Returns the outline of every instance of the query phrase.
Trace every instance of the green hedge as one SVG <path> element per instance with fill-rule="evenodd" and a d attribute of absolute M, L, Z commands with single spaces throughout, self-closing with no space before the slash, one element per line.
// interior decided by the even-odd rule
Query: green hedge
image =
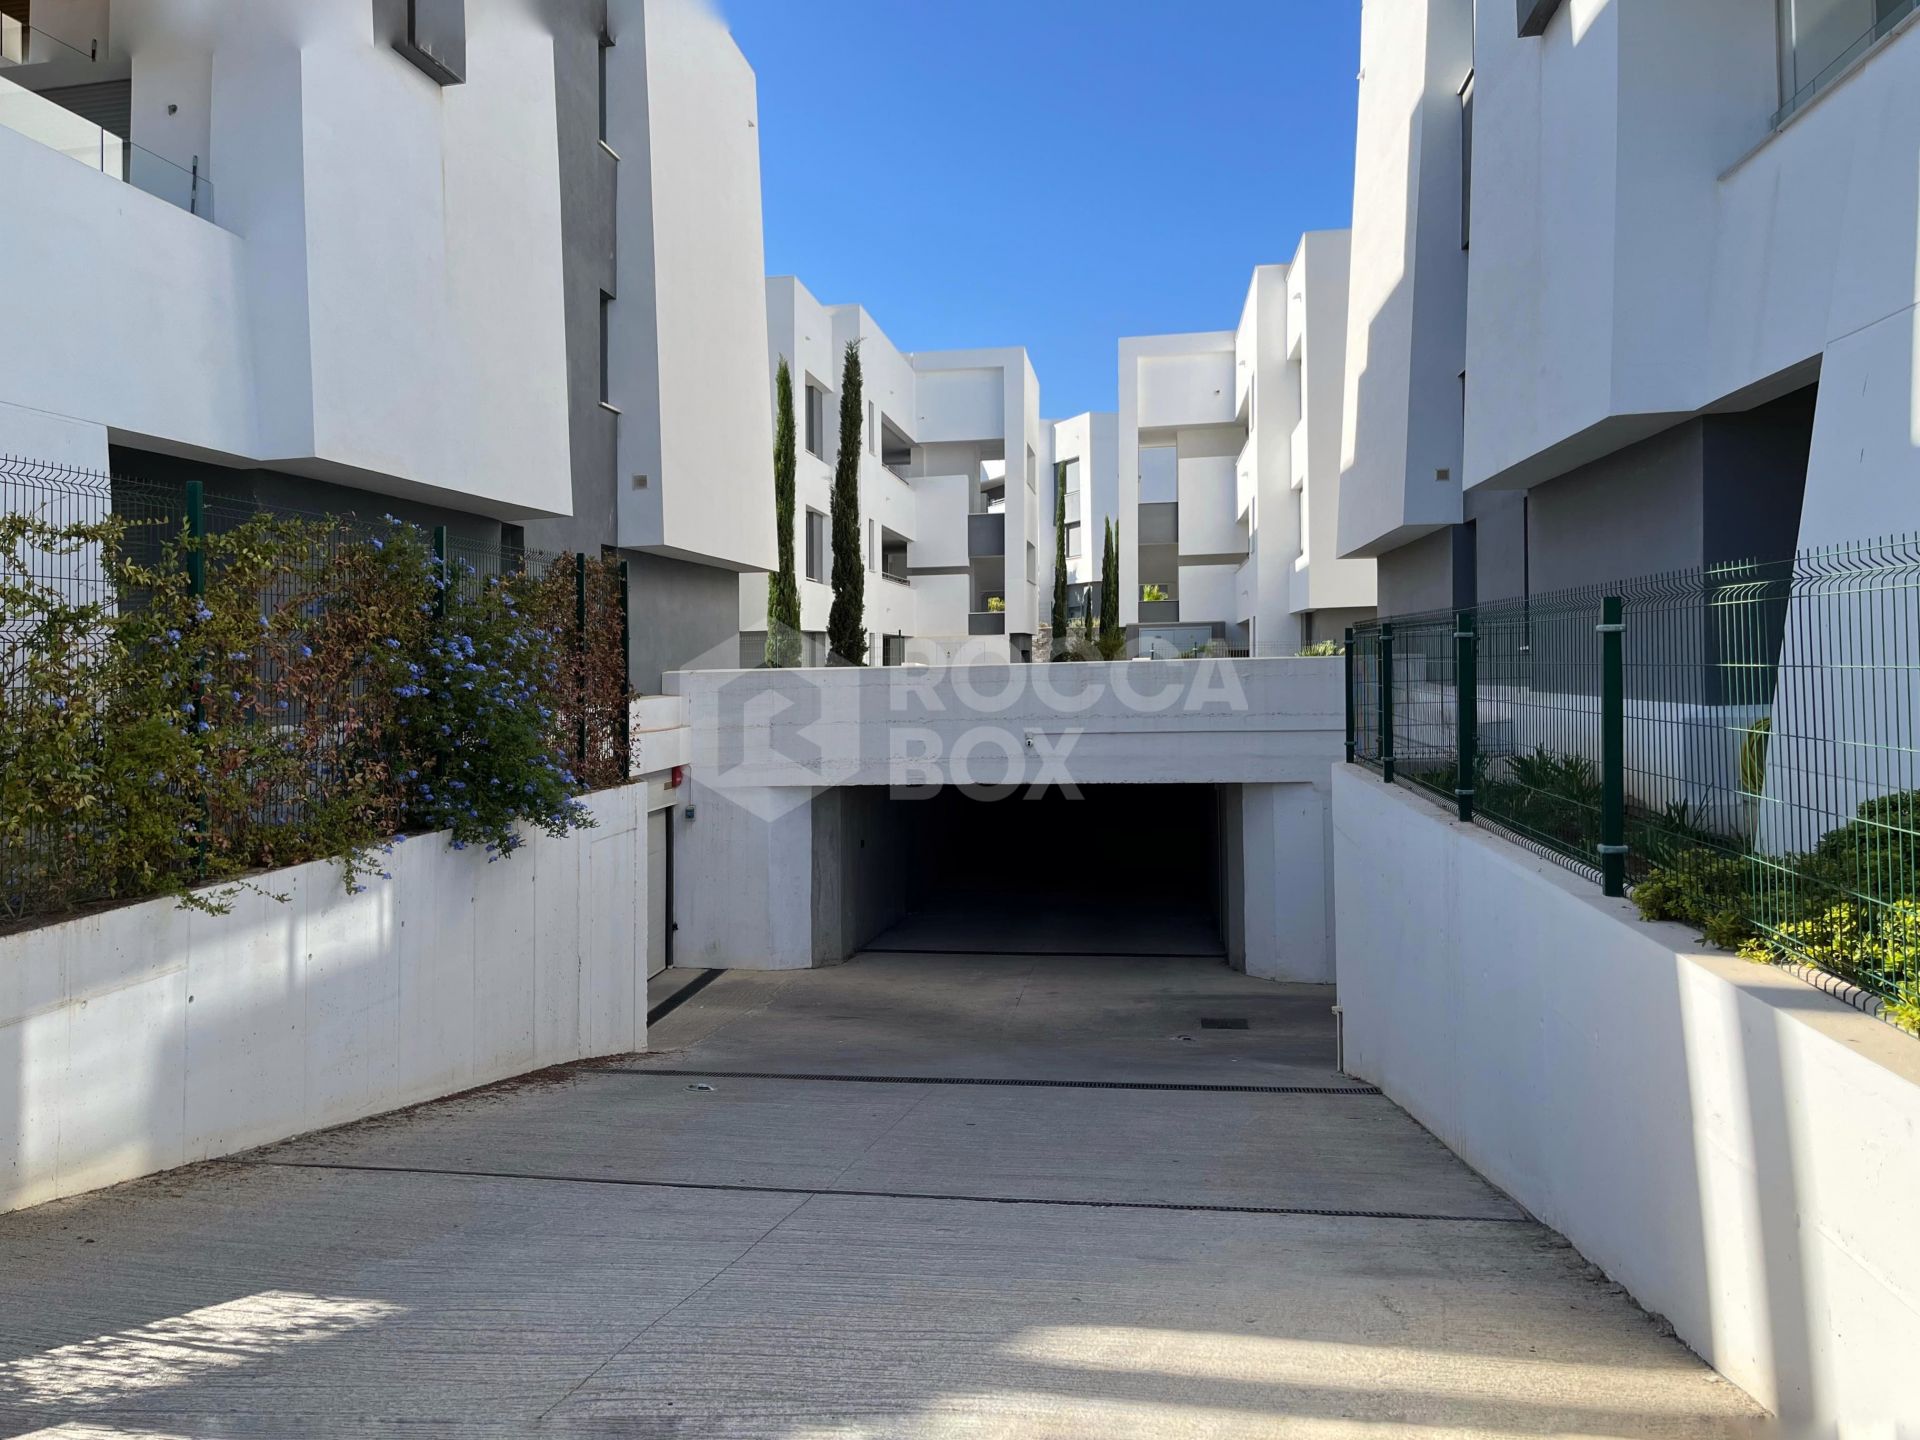
<path fill-rule="evenodd" d="M 221 532 L 194 539 L 180 523 L 108 518 L 65 526 L 11 513 L 0 517 L 0 920 L 59 913 L 90 903 L 166 894 L 217 913 L 256 872 L 322 858 L 336 861 L 350 890 L 384 875 L 382 858 L 410 831 L 448 830 L 453 845 L 504 858 L 522 843 L 523 826 L 560 834 L 592 822 L 576 796 L 588 787 L 624 779 L 626 686 L 613 567 L 590 560 L 583 578 L 571 559 L 484 576 L 462 562 L 447 571 L 420 529 L 391 519 L 358 533 L 339 521 L 257 515 Z M 577 623 L 584 590 L 592 623 Z"/>

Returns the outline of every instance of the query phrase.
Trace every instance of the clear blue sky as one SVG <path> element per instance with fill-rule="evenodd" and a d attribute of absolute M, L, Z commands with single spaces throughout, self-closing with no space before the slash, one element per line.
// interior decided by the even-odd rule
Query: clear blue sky
<path fill-rule="evenodd" d="M 1289 260 L 1302 230 L 1345 227 L 1350 219 L 1360 0 L 718 0 L 758 80 L 767 271 L 796 274 L 823 303 L 862 302 L 902 350 L 1026 344 L 1049 418 L 1115 407 L 1117 338 L 1125 335 L 1232 328 L 1254 264 Z"/>

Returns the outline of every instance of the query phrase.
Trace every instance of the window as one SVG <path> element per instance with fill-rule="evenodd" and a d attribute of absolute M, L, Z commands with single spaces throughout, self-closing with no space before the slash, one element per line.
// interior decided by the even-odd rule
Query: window
<path fill-rule="evenodd" d="M 599 316 L 599 399 L 602 404 L 611 404 L 610 373 L 610 309 L 614 297 L 603 290 L 600 295 Z"/>
<path fill-rule="evenodd" d="M 882 636 L 882 665 L 887 666 L 898 666 L 904 663 L 905 644 L 903 634 Z"/>
<path fill-rule="evenodd" d="M 1037 462 L 1035 452 L 1029 446 L 1026 451 L 1026 485 L 1031 492 L 1037 489 Z"/>
<path fill-rule="evenodd" d="M 1911 0 L 1777 0 L 1781 108 L 1773 122 L 1781 123 L 1823 88 L 1848 70 L 1861 55 L 1915 8 Z"/>
<path fill-rule="evenodd" d="M 608 117 L 608 53 L 614 43 L 604 32 L 600 38 L 598 50 L 598 137 L 604 145 L 609 140 Z"/>
<path fill-rule="evenodd" d="M 872 455 L 878 454 L 878 434 L 876 420 L 876 409 L 875 402 L 869 400 L 867 409 L 868 453 Z"/>
<path fill-rule="evenodd" d="M 1035 545 L 1030 542 L 1026 546 L 1026 578 L 1029 583 L 1037 583 L 1037 551 Z"/>
<path fill-rule="evenodd" d="M 824 458 L 824 391 L 810 380 L 805 387 L 805 445 L 808 452 L 818 458 Z"/>
<path fill-rule="evenodd" d="M 828 548 L 827 515 L 809 507 L 805 513 L 805 578 L 814 581 L 825 581 L 825 559 Z"/>
<path fill-rule="evenodd" d="M 1543 35 L 1556 11 L 1561 7 L 1562 0 L 1517 0 L 1517 35 L 1522 38 Z"/>
<path fill-rule="evenodd" d="M 424 73 L 443 87 L 463 83 L 466 64 L 466 25 L 465 0 L 406 0 L 405 30 L 395 42 L 395 48 Z"/>
<path fill-rule="evenodd" d="M 875 536 L 875 519 L 869 518 L 867 522 L 867 555 L 869 571 L 878 570 L 878 554 Z"/>
<path fill-rule="evenodd" d="M 1068 522 L 1067 531 L 1066 552 L 1069 558 L 1079 558 L 1082 554 L 1081 524 L 1077 522 Z"/>

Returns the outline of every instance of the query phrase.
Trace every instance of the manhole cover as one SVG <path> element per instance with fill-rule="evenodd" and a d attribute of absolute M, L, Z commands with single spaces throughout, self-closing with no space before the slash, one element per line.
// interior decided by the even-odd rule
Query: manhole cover
<path fill-rule="evenodd" d="M 1249 1021 L 1246 1017 L 1203 1017 L 1199 1022 L 1202 1029 L 1246 1030 L 1250 1028 Z"/>

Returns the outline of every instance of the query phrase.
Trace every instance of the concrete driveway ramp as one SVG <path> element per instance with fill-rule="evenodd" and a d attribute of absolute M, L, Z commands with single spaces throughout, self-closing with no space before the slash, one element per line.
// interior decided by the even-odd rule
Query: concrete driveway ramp
<path fill-rule="evenodd" d="M 1479 1436 L 1741 1436 L 1766 1433 L 1757 1407 L 1381 1096 L 1332 1072 L 1326 991 L 1266 985 L 1202 960 L 867 956 L 833 970 L 722 976 L 657 1026 L 654 1053 L 563 1071 L 0 1219 L 0 1431 L 39 1437 L 659 1437 L 664 1440 L 1286 1437 L 1353 1440 Z M 1203 1027 L 1205 1017 L 1246 1019 L 1246 1029 Z"/>

